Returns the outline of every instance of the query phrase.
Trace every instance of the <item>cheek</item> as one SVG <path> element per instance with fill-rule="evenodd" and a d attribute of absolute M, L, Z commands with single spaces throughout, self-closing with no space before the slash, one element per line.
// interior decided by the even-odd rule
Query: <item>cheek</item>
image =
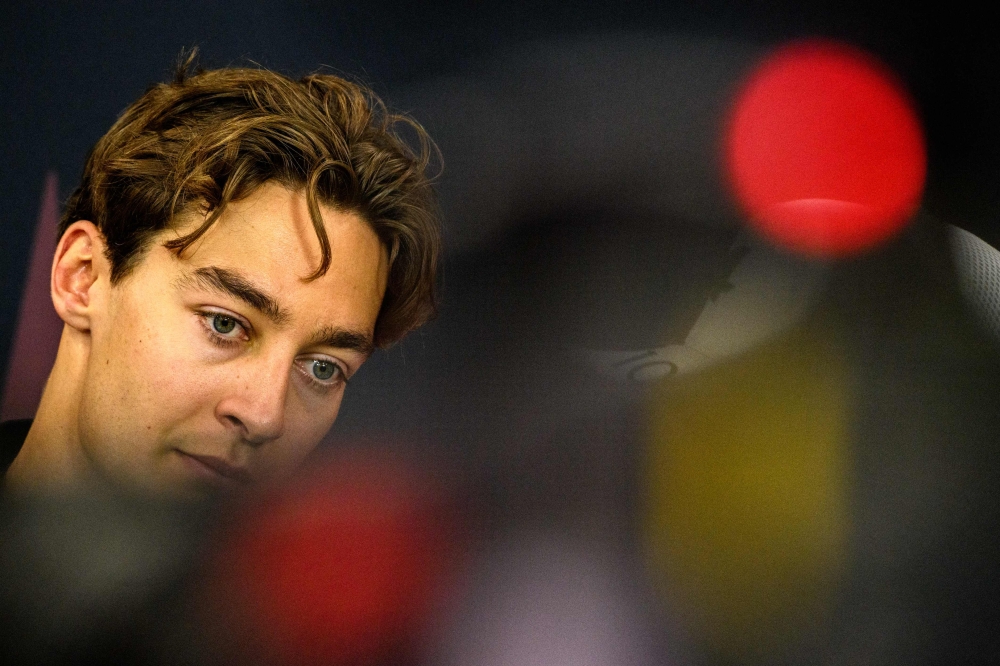
<path fill-rule="evenodd" d="M 108 334 L 95 351 L 95 384 L 104 387 L 104 398 L 112 409 L 124 416 L 140 430 L 161 429 L 169 426 L 171 421 L 194 412 L 211 401 L 212 387 L 219 385 L 220 368 L 203 367 L 199 360 L 197 342 L 175 317 L 156 317 L 154 312 L 145 312 L 140 318 L 127 311 L 119 311 Z"/>

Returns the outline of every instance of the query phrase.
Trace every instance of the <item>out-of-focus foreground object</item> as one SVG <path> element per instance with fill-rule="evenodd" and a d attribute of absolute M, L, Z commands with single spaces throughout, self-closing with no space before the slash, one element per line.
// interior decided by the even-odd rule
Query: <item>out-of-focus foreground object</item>
<path fill-rule="evenodd" d="M 451 500 L 453 489 L 425 467 L 366 449 L 330 454 L 306 472 L 259 495 L 196 504 L 167 502 L 94 488 L 73 494 L 3 496 L 0 512 L 0 664 L 48 663 L 325 665 L 420 662 L 452 593 L 464 552 L 459 529 L 462 521 Z"/>
<path fill-rule="evenodd" d="M 849 527 L 849 420 L 846 366 L 830 340 L 799 330 L 733 361 L 698 374 L 663 384 L 651 398 L 647 480 L 646 537 L 651 571 L 700 648 L 719 663 L 743 663 L 793 650 L 832 617 L 834 597 L 847 555 Z"/>
<path fill-rule="evenodd" d="M 973 234 L 956 226 L 949 226 L 949 237 L 959 282 L 963 295 L 980 324 L 996 343 L 1000 344 L 1000 251 Z"/>
<path fill-rule="evenodd" d="M 180 650 L 189 650 L 192 637 L 197 647 L 190 657 L 198 663 L 319 664 L 327 665 L 407 662 L 417 658 L 442 604 L 447 603 L 449 575 L 458 558 L 455 514 L 444 501 L 445 494 L 421 470 L 385 455 L 354 451 L 334 453 L 276 493 L 241 510 L 206 563 L 203 585 L 196 586 L 196 615 L 200 636 L 182 637 Z"/>
<path fill-rule="evenodd" d="M 620 381 L 641 382 L 653 381 L 665 376 L 689 374 L 742 354 L 794 327 L 810 314 L 820 299 L 828 277 L 827 267 L 821 263 L 781 252 L 755 239 L 739 236 L 730 251 L 736 264 L 727 276 L 720 276 L 703 299 L 700 311 L 681 340 L 664 340 L 665 344 L 647 349 L 625 350 L 583 349 L 583 355 L 601 372 Z"/>
<path fill-rule="evenodd" d="M 203 506 L 170 503 L 104 492 L 76 493 L 44 496 L 2 496 L 0 510 L 0 664 L 145 664 L 159 641 L 163 627 L 197 557 L 198 545 L 208 520 Z"/>
<path fill-rule="evenodd" d="M 662 663 L 652 650 L 655 634 L 641 586 L 635 584 L 633 563 L 598 541 L 577 535 L 524 531 L 512 535 L 483 555 L 472 573 L 463 602 L 458 607 L 432 663 L 442 666 L 612 666 L 623 664 L 642 666 Z"/>
<path fill-rule="evenodd" d="M 725 156 L 732 189 L 754 228 L 775 244 L 811 257 L 842 257 L 856 254 L 888 240 L 907 224 L 921 202 L 926 172 L 926 156 L 922 129 L 908 96 L 890 71 L 864 52 L 835 42 L 810 40 L 783 47 L 762 61 L 735 99 L 725 137 Z"/>

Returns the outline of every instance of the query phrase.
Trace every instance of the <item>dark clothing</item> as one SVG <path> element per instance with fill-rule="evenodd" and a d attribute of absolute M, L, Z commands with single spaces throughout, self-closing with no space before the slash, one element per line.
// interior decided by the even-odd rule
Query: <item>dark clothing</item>
<path fill-rule="evenodd" d="M 9 467 L 18 454 L 25 440 L 32 423 L 30 419 L 8 421 L 0 423 L 0 480 L 4 477 Z"/>

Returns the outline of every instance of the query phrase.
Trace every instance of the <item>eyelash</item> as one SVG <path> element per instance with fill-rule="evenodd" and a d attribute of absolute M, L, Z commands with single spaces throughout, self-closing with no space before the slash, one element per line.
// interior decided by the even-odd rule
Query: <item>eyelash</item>
<path fill-rule="evenodd" d="M 210 342 L 221 348 L 231 349 L 249 340 L 250 325 L 231 313 L 208 310 L 199 313 L 199 319 L 206 331 Z M 305 362 L 316 361 L 324 361 L 332 364 L 336 368 L 337 378 L 328 382 L 324 382 L 314 377 L 311 373 L 296 362 L 296 366 L 312 388 L 318 392 L 325 393 L 341 384 L 345 386 L 349 383 L 346 370 L 341 364 L 329 359 L 308 358 Z M 217 317 L 225 317 L 233 320 L 244 332 L 242 339 L 227 337 L 215 331 L 212 321 Z"/>

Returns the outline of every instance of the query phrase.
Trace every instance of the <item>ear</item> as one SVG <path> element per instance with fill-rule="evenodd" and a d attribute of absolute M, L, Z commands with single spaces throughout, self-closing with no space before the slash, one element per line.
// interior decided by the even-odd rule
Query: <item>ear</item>
<path fill-rule="evenodd" d="M 56 311 L 66 324 L 80 331 L 90 331 L 95 306 L 95 290 L 108 285 L 110 280 L 110 265 L 105 256 L 105 244 L 103 236 L 97 227 L 90 221 L 81 220 L 70 225 L 60 239 L 54 256 L 51 274 L 51 294 Z"/>

